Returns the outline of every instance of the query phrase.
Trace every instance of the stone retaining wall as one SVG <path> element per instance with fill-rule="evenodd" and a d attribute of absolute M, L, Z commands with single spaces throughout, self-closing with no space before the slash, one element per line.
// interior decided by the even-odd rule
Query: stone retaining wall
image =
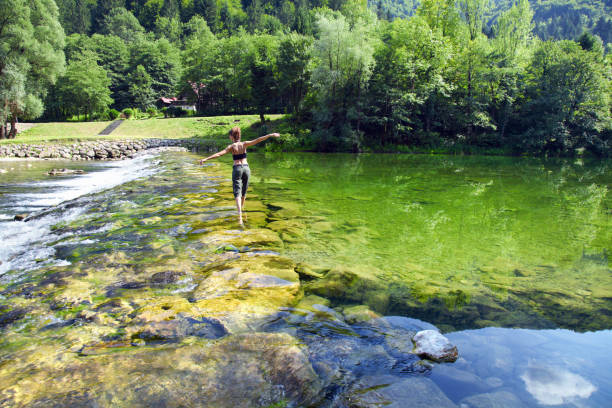
<path fill-rule="evenodd" d="M 206 140 L 201 141 L 190 139 L 137 139 L 135 140 L 83 142 L 63 145 L 43 144 L 39 145 L 19 144 L 12 144 L 0 145 L 0 157 L 79 160 L 117 160 L 133 158 L 135 154 L 144 150 L 162 147 L 184 147 L 190 150 L 207 151 L 214 150 L 215 146 L 214 141 Z"/>

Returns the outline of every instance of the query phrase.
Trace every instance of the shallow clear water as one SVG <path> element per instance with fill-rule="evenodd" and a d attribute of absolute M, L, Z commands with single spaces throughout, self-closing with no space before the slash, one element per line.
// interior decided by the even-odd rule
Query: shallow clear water
<path fill-rule="evenodd" d="M 281 371 L 288 364 L 290 379 L 296 372 L 289 362 L 269 358 L 296 351 L 278 345 L 287 333 L 296 340 L 320 381 L 318 407 L 339 407 L 384 390 L 376 381 L 392 384 L 416 378 L 430 391 L 421 405 L 400 392 L 393 401 L 397 406 L 432 406 L 436 392 L 453 406 L 490 406 L 500 401 L 517 406 L 607 407 L 612 397 L 609 346 L 612 342 L 612 275 L 607 255 L 611 246 L 609 189 L 612 179 L 609 162 L 542 161 L 532 159 L 378 155 L 249 154 L 253 178 L 247 208 L 245 229 L 238 229 L 229 180 L 230 166 L 225 160 L 203 168 L 196 166 L 196 155 L 175 152 L 118 163 L 0 162 L 0 208 L 6 221 L 0 223 L 0 238 L 7 243 L 0 251 L 0 406 L 187 406 L 206 401 L 215 406 L 269 406 L 283 400 L 292 406 L 291 382 L 264 388 L 271 375 L 266 365 L 261 379 L 255 366 L 265 360 Z M 384 316 L 365 323 L 349 323 L 348 310 L 358 302 L 354 297 L 330 296 L 332 309 L 316 304 L 317 281 L 301 281 L 305 299 L 286 281 L 296 266 L 306 264 L 314 270 L 345 269 L 379 285 L 376 294 L 361 301 Z M 413 317 L 438 325 L 459 349 L 459 360 L 451 364 L 422 364 L 410 351 L 410 333 L 431 327 Z M 253 273 L 277 274 L 264 280 L 245 277 L 234 290 L 217 283 L 245 265 Z M 87 174 L 52 179 L 46 172 L 55 167 L 84 168 Z M 21 211 L 38 215 L 26 224 L 8 220 Z M 254 337 L 257 348 L 231 339 Z M 238 397 L 250 390 L 259 395 L 256 401 Z"/>
<path fill-rule="evenodd" d="M 302 213 L 321 216 L 321 222 L 306 224 L 303 235 L 287 249 L 297 257 L 325 267 L 347 265 L 401 284 L 421 303 L 399 299 L 388 307 L 391 312 L 409 311 L 425 320 L 444 325 L 447 329 L 483 327 L 494 325 L 520 327 L 563 327 L 581 330 L 612 328 L 612 271 L 608 255 L 612 249 L 612 198 L 609 193 L 612 180 L 611 161 L 550 160 L 492 157 L 460 157 L 409 155 L 326 155 L 304 154 L 278 155 L 253 156 L 251 165 L 256 192 L 270 203 L 298 202 Z M 479 305 L 480 313 L 461 313 L 470 304 Z M 441 311 L 435 299 L 441 299 L 451 312 Z M 486 307 L 500 308 L 490 313 L 482 313 Z"/>

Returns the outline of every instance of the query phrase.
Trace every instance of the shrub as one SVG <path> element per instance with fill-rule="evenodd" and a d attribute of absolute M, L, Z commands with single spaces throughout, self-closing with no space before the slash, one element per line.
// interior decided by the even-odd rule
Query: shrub
<path fill-rule="evenodd" d="M 186 116 L 188 115 L 188 111 L 180 107 L 175 106 L 171 106 L 167 108 L 167 113 L 168 117 L 181 117 Z"/>
<path fill-rule="evenodd" d="M 154 107 L 150 107 L 147 109 L 147 113 L 151 118 L 157 116 L 158 113 L 156 108 Z"/>
<path fill-rule="evenodd" d="M 161 113 L 163 113 L 164 117 L 164 118 L 168 118 L 169 116 L 168 108 L 166 107 L 165 107 L 161 109 Z"/>
<path fill-rule="evenodd" d="M 111 109 L 107 111 L 107 116 L 109 120 L 115 120 L 120 116 L 120 112 L 118 110 L 114 109 Z"/>
<path fill-rule="evenodd" d="M 130 119 L 134 114 L 134 113 L 133 109 L 129 108 L 124 108 L 122 112 L 126 119 Z"/>
<path fill-rule="evenodd" d="M 136 119 L 141 119 L 143 116 L 142 112 L 139 108 L 135 107 L 136 108 L 132 108 L 133 112 L 133 118 Z"/>

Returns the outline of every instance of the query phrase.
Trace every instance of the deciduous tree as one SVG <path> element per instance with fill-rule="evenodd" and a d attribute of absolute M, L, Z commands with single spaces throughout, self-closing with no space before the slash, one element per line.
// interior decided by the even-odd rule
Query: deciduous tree
<path fill-rule="evenodd" d="M 53 0 L 0 0 L 0 138 L 16 136 L 15 122 L 19 116 L 32 119 L 42 114 L 42 99 L 46 93 L 49 85 L 54 83 L 64 68 L 64 55 L 63 51 L 65 36 L 59 21 L 59 14 L 57 6 Z M 6 122 L 11 121 L 11 129 L 7 131 Z"/>
<path fill-rule="evenodd" d="M 110 95 L 110 91 L 109 87 L 111 82 L 105 70 L 98 63 L 96 54 L 91 51 L 86 51 L 81 54 L 76 56 L 69 63 L 65 73 L 59 80 L 57 85 L 59 101 L 63 107 L 65 115 L 78 115 L 83 114 L 90 118 L 92 114 L 104 112 L 113 101 Z"/>
<path fill-rule="evenodd" d="M 363 119 L 363 104 L 366 85 L 370 77 L 373 59 L 375 37 L 373 33 L 375 26 L 375 18 L 361 19 L 350 22 L 343 14 L 336 12 L 322 12 L 317 15 L 317 26 L 319 37 L 314 44 L 315 67 L 312 76 L 312 89 L 314 102 L 313 113 L 316 130 L 314 136 L 318 142 L 319 148 L 324 150 L 335 149 L 341 146 L 356 150 L 360 149 L 360 125 Z"/>

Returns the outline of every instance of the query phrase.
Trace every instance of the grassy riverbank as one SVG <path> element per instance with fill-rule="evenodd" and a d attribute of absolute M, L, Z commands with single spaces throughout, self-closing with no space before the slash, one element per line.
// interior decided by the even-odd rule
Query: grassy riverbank
<path fill-rule="evenodd" d="M 258 115 L 239 115 L 179 118 L 155 118 L 126 120 L 109 135 L 98 135 L 112 122 L 61 122 L 39 123 L 18 134 L 16 139 L 0 140 L 0 145 L 7 144 L 69 144 L 85 141 L 114 140 L 128 140 L 149 138 L 172 139 L 193 139 L 203 141 L 214 141 L 217 147 L 224 147 L 228 141 L 227 130 L 234 126 L 242 127 L 243 140 L 253 139 L 263 134 L 274 132 L 279 132 L 283 136 L 272 144 L 265 144 L 264 150 L 283 151 L 317 151 L 316 141 L 310 137 L 310 130 L 307 125 L 296 125 L 286 115 L 278 114 L 276 115 L 266 115 L 267 123 L 262 127 Z M 371 145 L 365 137 L 360 146 L 360 153 L 397 153 L 494 156 L 514 156 L 522 154 L 508 147 L 479 146 L 462 143 L 436 143 L 429 145 L 400 145 L 396 144 L 382 145 Z M 576 154 L 582 156 L 583 152 Z M 351 152 L 340 149 L 339 151 Z"/>
<path fill-rule="evenodd" d="M 180 139 L 191 138 L 218 141 L 221 145 L 227 141 L 227 130 L 234 126 L 241 126 L 244 140 L 259 136 L 263 132 L 278 132 L 288 136 L 292 128 L 283 115 L 267 115 L 268 122 L 263 130 L 258 115 L 234 115 L 229 116 L 174 118 L 155 118 L 139 120 L 126 120 L 114 131 L 109 135 L 102 136 L 98 134 L 112 122 L 62 122 L 40 123 L 21 133 L 15 139 L 7 140 L 0 140 L 0 144 L 68 144 L 80 141 L 141 139 L 146 138 Z"/>

